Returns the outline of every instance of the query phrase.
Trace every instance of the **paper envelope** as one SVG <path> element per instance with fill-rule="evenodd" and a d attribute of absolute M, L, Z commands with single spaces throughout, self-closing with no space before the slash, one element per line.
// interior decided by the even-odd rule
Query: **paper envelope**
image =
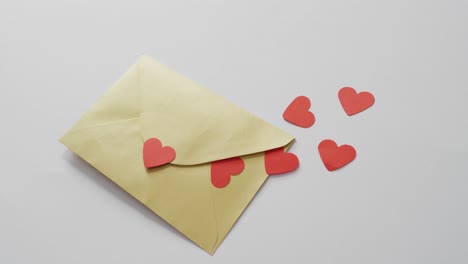
<path fill-rule="evenodd" d="M 293 136 L 275 127 L 159 63 L 147 56 L 143 56 L 100 98 L 60 140 L 66 146 L 202 248 L 209 253 L 213 254 L 268 176 L 264 164 L 264 152 L 275 148 L 286 147 L 294 140 Z M 212 185 L 210 178 L 210 162 L 240 156 L 246 165 L 241 174 L 232 177 L 230 183 L 224 188 L 217 188 Z M 160 167 L 147 169 L 144 165 L 142 151 L 145 140 L 153 137 L 160 139 L 163 144 L 173 147 L 176 152 L 176 158 L 170 163 Z"/>

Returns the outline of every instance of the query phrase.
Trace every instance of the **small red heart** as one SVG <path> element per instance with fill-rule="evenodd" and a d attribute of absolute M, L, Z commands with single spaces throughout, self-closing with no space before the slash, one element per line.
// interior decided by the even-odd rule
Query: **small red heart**
<path fill-rule="evenodd" d="M 309 111 L 311 104 L 310 100 L 305 96 L 300 96 L 295 98 L 286 109 L 283 114 L 283 118 L 287 121 L 298 126 L 305 128 L 311 127 L 315 121 L 315 117 L 313 113 Z"/>
<path fill-rule="evenodd" d="M 345 87 L 339 90 L 338 96 L 341 104 L 345 112 L 349 116 L 356 114 L 365 110 L 373 105 L 375 101 L 374 97 L 371 93 L 367 92 L 360 92 L 359 94 L 351 87 Z"/>
<path fill-rule="evenodd" d="M 160 166 L 169 163 L 175 159 L 176 154 L 175 150 L 171 147 L 167 146 L 163 147 L 161 141 L 156 138 L 150 138 L 144 142 L 143 151 L 144 167 L 149 168 Z"/>
<path fill-rule="evenodd" d="M 348 145 L 343 145 L 339 147 L 337 145 L 333 140 L 328 139 L 323 141 L 319 144 L 318 148 L 322 161 L 327 169 L 327 170 L 332 171 L 336 170 L 348 164 L 355 159 L 356 155 L 356 151 L 352 146 Z"/>
<path fill-rule="evenodd" d="M 265 152 L 264 162 L 266 171 L 268 175 L 280 174 L 292 171 L 298 168 L 299 164 L 299 161 L 296 155 L 292 153 L 285 153 L 283 147 L 271 150 Z"/>
<path fill-rule="evenodd" d="M 232 175 L 237 175 L 241 173 L 244 169 L 244 163 L 242 159 L 238 157 L 231 158 L 217 161 L 211 163 L 211 181 L 214 186 L 218 188 L 223 188 L 229 184 Z"/>

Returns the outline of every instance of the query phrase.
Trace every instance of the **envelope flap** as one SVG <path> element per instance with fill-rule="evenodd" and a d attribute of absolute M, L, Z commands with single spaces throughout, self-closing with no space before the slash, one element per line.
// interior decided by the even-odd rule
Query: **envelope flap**
<path fill-rule="evenodd" d="M 140 88 L 142 92 L 142 104 L 143 110 L 140 116 L 141 133 L 144 140 L 154 137 L 160 139 L 163 144 L 173 147 L 176 151 L 176 158 L 172 163 L 178 165 L 191 165 L 205 163 L 237 156 L 241 156 L 264 151 L 284 146 L 291 142 L 294 137 L 235 105 L 222 97 L 211 92 L 163 65 L 147 57 L 141 65 L 140 70 Z"/>

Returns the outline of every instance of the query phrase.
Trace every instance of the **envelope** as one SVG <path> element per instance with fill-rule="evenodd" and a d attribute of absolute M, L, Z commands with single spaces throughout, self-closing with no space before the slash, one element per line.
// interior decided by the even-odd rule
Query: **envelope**
<path fill-rule="evenodd" d="M 79 120 L 60 140 L 68 148 L 94 167 L 207 252 L 213 254 L 268 177 L 264 164 L 264 151 L 283 147 L 287 148 L 293 142 L 294 137 L 215 94 L 147 56 L 142 56 L 123 75 Z M 145 141 L 151 138 L 157 138 L 165 145 L 171 146 L 176 152 L 176 158 L 168 164 L 159 167 L 147 169 L 143 163 L 142 149 Z M 244 162 L 245 168 L 239 175 L 233 176 L 227 187 L 219 188 L 212 185 L 210 178 L 210 163 L 226 159 L 239 156 Z"/>

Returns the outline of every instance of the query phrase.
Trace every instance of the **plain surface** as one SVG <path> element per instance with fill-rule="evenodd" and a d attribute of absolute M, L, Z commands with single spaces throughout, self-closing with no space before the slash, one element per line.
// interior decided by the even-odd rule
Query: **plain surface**
<path fill-rule="evenodd" d="M 214 1 L 15 1 L 0 2 L 0 108 L 2 144 L 0 150 L 2 169 L 0 180 L 0 263 L 206 263 L 239 263 L 243 261 L 265 263 L 412 263 L 468 263 L 468 138 L 468 88 L 468 27 L 468 1 Z M 148 54 L 235 103 L 296 136 L 297 141 L 292 149 L 301 159 L 299 171 L 269 179 L 212 258 L 66 149 L 57 140 L 141 54 Z M 326 138 L 353 145 L 358 153 L 357 159 L 344 169 L 331 173 L 324 168 L 316 149 L 319 142 Z M 376 103 L 371 109 L 352 117 L 345 116 L 336 95 L 342 85 L 370 91 L 376 96 Z M 317 120 L 310 129 L 296 127 L 284 121 L 281 115 L 288 103 L 297 95 L 308 95 Z"/>

